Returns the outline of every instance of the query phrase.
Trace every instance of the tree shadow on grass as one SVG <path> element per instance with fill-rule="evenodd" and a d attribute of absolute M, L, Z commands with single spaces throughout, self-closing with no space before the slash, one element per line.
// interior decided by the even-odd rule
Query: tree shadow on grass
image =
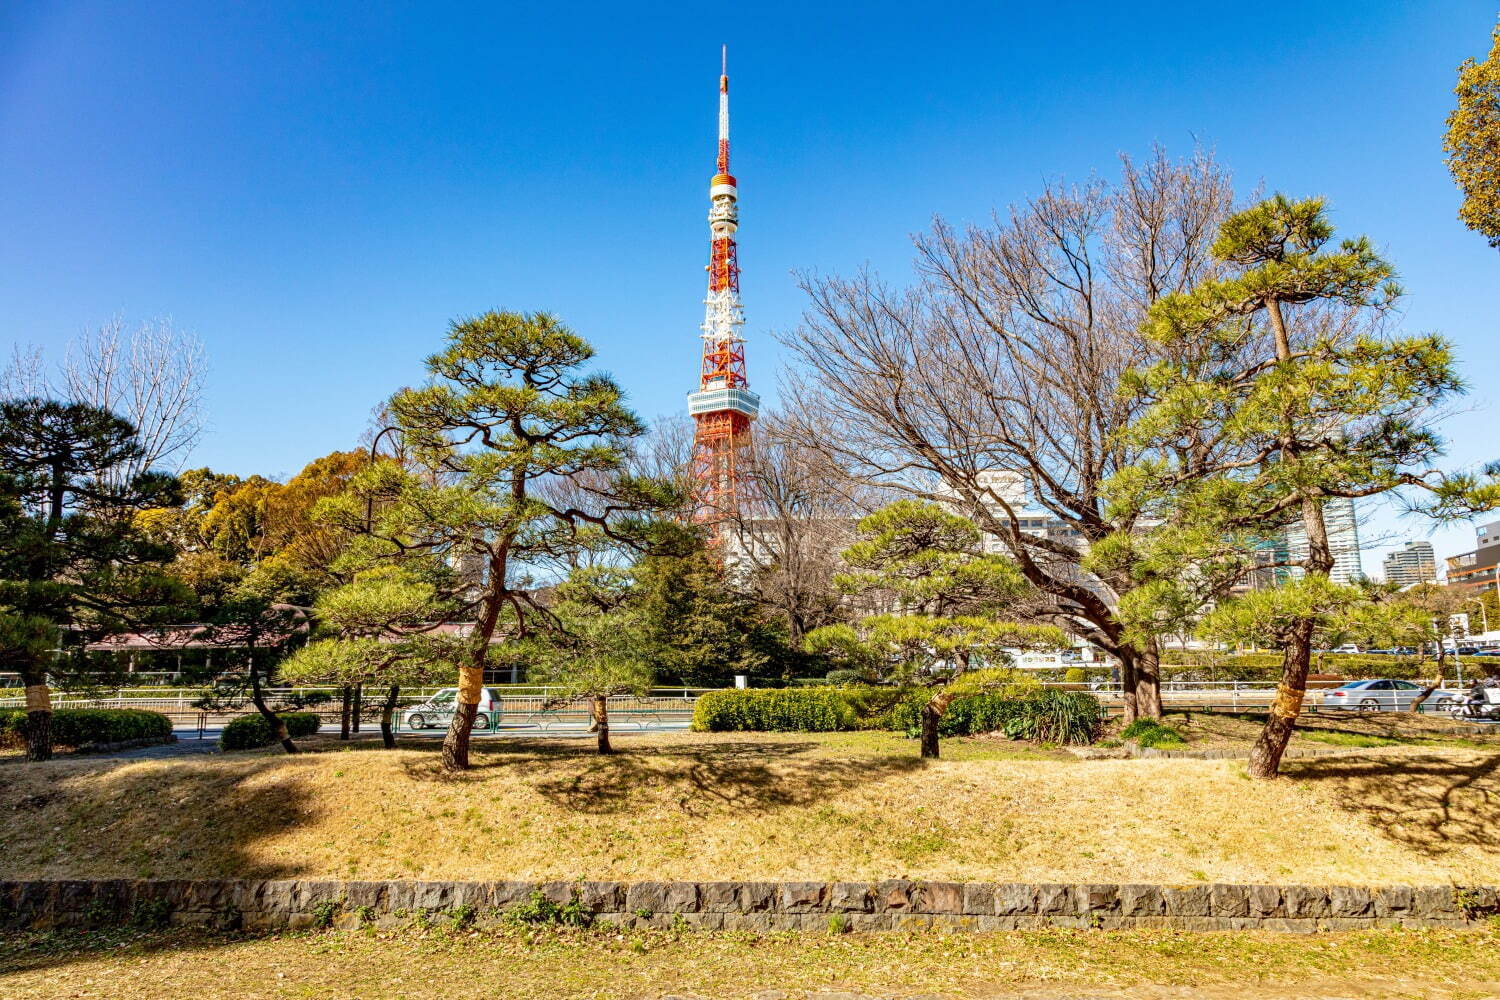
<path fill-rule="evenodd" d="M 0 857 L 0 877 L 12 879 L 53 878 L 285 878 L 304 873 L 297 863 L 268 862 L 255 856 L 257 843 L 310 821 L 318 808 L 311 786 L 299 779 L 297 758 L 254 753 L 238 759 L 206 755 L 157 760 L 59 760 L 0 769 L 0 841 L 7 845 Z"/>
<path fill-rule="evenodd" d="M 848 788 L 920 770 L 925 763 L 916 757 L 861 756 L 845 758 L 809 756 L 824 745 L 814 741 L 733 739 L 630 747 L 610 755 L 598 755 L 590 742 L 553 739 L 515 740 L 499 747 L 487 746 L 470 775 L 496 768 L 515 768 L 524 773 L 551 772 L 532 786 L 545 799 L 571 811 L 601 815 L 629 811 L 643 790 L 655 794 L 665 787 L 675 790 L 678 808 L 689 815 L 702 816 L 719 809 L 751 811 L 809 804 Z M 465 775 L 445 776 L 434 759 L 406 763 L 407 774 L 415 780 L 465 780 Z"/>
<path fill-rule="evenodd" d="M 1500 754 L 1432 754 L 1389 756 L 1342 756 L 1287 762 L 1284 773 L 1298 781 L 1335 782 L 1343 809 L 1361 815 L 1387 838 L 1433 858 L 1461 846 L 1495 847 L 1500 844 Z"/>

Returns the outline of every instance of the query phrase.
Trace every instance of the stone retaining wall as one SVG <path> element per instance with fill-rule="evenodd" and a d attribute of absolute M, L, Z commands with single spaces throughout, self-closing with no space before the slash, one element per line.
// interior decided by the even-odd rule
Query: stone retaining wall
<path fill-rule="evenodd" d="M 251 930 L 373 924 L 390 927 L 423 920 L 494 923 L 538 894 L 561 906 L 576 900 L 588 918 L 626 926 L 761 930 L 788 929 L 857 931 L 918 928 L 994 930 L 1056 926 L 1090 928 L 1173 927 L 1191 930 L 1259 929 L 1302 932 L 1393 926 L 1466 926 L 1500 913 L 1500 888 L 1448 886 L 1330 887 L 1257 885 L 1037 884 L 887 881 L 871 882 L 622 882 L 211 880 L 38 880 L 0 882 L 0 929 L 82 927 L 133 922 L 150 926 L 177 924 Z"/>

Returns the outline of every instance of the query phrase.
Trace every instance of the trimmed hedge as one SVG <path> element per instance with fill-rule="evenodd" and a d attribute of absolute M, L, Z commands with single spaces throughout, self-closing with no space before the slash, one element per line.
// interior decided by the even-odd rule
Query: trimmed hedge
<path fill-rule="evenodd" d="M 806 732 L 857 729 L 882 729 L 915 734 L 920 724 L 920 710 L 932 693 L 923 689 L 875 688 L 790 688 L 714 691 L 700 696 L 694 714 L 694 731 L 723 731 Z M 1011 738 L 1070 744 L 1093 743 L 1103 723 L 1103 708 L 1094 696 L 1081 692 L 1041 689 L 1021 697 L 987 694 L 957 698 L 949 707 L 938 727 L 941 736 L 967 735 L 1000 731 Z"/>
<path fill-rule="evenodd" d="M 758 731 L 821 732 L 853 729 L 858 719 L 843 691 L 833 688 L 783 688 L 779 689 L 741 689 L 709 692 L 699 697 L 695 708 L 692 727 L 695 731 L 721 732 L 728 731 Z"/>
<path fill-rule="evenodd" d="M 940 736 L 970 735 L 1002 731 L 1009 738 L 1068 744 L 1089 744 L 1097 739 L 1104 717 L 1102 706 L 1094 696 L 1087 693 L 1044 688 L 1020 697 L 997 694 L 972 695 L 955 699 L 944 714 L 938 726 Z M 915 735 L 920 729 L 920 709 L 928 699 L 926 692 L 904 701 L 893 714 L 894 728 Z"/>
<path fill-rule="evenodd" d="M 133 709 L 60 709 L 52 711 L 51 736 L 54 746 L 79 747 L 97 743 L 113 743 L 141 739 L 164 739 L 172 735 L 172 723 L 168 717 L 156 712 Z M 11 746 L 24 746 L 28 713 L 23 709 L 0 710 L 0 744 Z"/>
<path fill-rule="evenodd" d="M 258 712 L 239 717 L 226 724 L 219 740 L 221 750 L 236 750 L 251 749 L 270 745 L 276 742 L 276 737 L 267 721 Z M 317 732 L 321 724 L 319 714 L 309 712 L 287 712 L 278 714 L 286 726 L 290 737 L 294 738 L 311 735 Z"/>

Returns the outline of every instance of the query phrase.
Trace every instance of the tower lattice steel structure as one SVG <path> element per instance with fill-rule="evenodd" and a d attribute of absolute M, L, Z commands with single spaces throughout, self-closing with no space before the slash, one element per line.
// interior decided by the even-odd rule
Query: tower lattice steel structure
<path fill-rule="evenodd" d="M 703 347 L 699 390 L 688 395 L 689 412 L 696 422 L 693 471 L 699 494 L 696 518 L 709 525 L 718 539 L 724 522 L 740 510 L 750 488 L 751 424 L 758 412 L 759 397 L 749 389 L 742 331 L 744 317 L 739 295 L 739 273 L 735 235 L 738 227 L 737 182 L 730 169 L 727 50 L 719 83 L 719 128 L 717 171 L 710 183 L 710 214 L 711 245 L 705 318 L 702 328 Z"/>

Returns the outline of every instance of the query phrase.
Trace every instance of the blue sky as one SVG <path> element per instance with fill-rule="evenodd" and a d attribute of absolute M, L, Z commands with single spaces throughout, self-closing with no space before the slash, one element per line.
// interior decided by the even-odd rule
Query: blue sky
<path fill-rule="evenodd" d="M 646 417 L 679 410 L 696 372 L 719 44 L 729 43 L 742 222 L 740 252 L 753 384 L 771 396 L 780 359 L 768 332 L 795 326 L 802 305 L 793 270 L 847 271 L 868 262 L 892 278 L 909 273 L 910 238 L 936 214 L 977 221 L 1036 190 L 1044 178 L 1113 174 L 1118 154 L 1210 143 L 1242 184 L 1328 197 L 1340 228 L 1369 233 L 1401 269 L 1409 328 L 1441 331 L 1456 340 L 1473 393 L 1447 427 L 1458 464 L 1498 458 L 1500 255 L 1461 227 L 1439 144 L 1457 62 L 1486 49 L 1494 2 L 1314 3 L 1291 5 L 1112 4 L 746 5 L 613 5 L 188 3 L 0 4 L 0 351 L 19 341 L 50 348 L 118 313 L 131 320 L 167 315 L 205 340 L 211 360 L 208 433 L 193 463 L 280 476 L 358 437 L 378 400 L 420 377 L 420 359 L 438 345 L 449 319 L 493 307 L 555 310 L 589 339 Z M 1376 512 L 1369 532 L 1426 537 L 1428 527 Z M 1440 555 L 1465 548 L 1472 532 L 1462 525 L 1432 535 Z"/>

